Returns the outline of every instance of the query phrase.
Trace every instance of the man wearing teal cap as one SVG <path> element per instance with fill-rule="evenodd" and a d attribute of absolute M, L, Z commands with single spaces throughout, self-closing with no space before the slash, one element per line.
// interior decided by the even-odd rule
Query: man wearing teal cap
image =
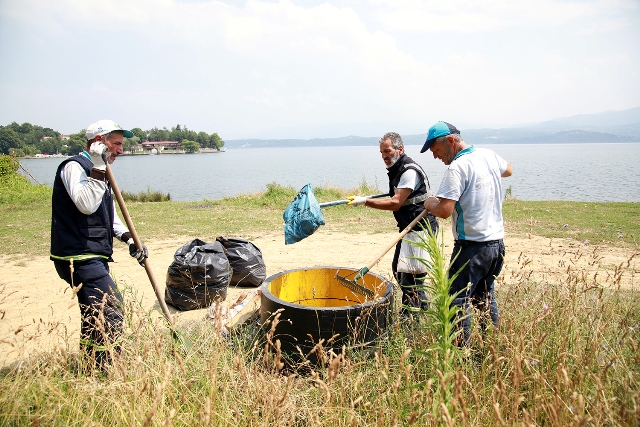
<path fill-rule="evenodd" d="M 435 158 L 450 166 L 445 173 L 439 189 L 434 197 L 429 197 L 424 204 L 425 208 L 436 216 L 442 218 L 452 217 L 452 229 L 455 242 L 451 258 L 452 262 L 449 272 L 450 277 L 468 263 L 453 282 L 450 291 L 452 295 L 460 292 L 454 303 L 463 309 L 466 314 L 462 321 L 464 332 L 464 344 L 468 343 L 471 331 L 470 305 L 488 313 L 496 329 L 499 324 L 499 314 L 494 292 L 495 279 L 502 269 L 505 250 L 503 241 L 504 233 L 502 210 L 503 192 L 501 178 L 511 176 L 513 167 L 493 151 L 468 145 L 463 140 L 458 129 L 449 123 L 440 121 L 431 127 L 421 153 L 430 150 Z M 482 315 L 480 323 L 484 331 L 486 324 L 486 316 Z"/>

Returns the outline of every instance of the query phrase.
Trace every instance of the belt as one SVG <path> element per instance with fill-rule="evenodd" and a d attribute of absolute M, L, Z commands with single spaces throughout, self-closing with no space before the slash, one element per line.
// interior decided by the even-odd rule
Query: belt
<path fill-rule="evenodd" d="M 462 247 L 473 246 L 486 246 L 494 244 L 499 242 L 503 239 L 497 239 L 499 240 L 482 241 L 482 242 L 466 240 L 455 240 L 455 244 Z"/>
<path fill-rule="evenodd" d="M 429 196 L 429 195 L 430 194 L 426 193 L 425 194 L 411 198 L 412 199 L 406 199 L 402 206 L 404 206 L 421 203 L 425 201 Z"/>

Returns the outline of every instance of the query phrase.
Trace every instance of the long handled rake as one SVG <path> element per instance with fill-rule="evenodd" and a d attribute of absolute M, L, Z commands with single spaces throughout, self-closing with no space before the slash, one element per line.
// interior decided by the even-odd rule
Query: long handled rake
<path fill-rule="evenodd" d="M 184 350 L 191 350 L 193 346 L 191 342 L 181 333 L 175 329 L 174 321 L 170 313 L 155 279 L 149 263 L 149 258 L 143 260 L 143 264 L 149 279 L 154 289 L 158 301 L 165 317 L 169 324 L 174 340 L 180 343 Z M 118 203 L 132 237 L 137 248 L 142 250 L 142 244 L 138 236 L 121 193 L 109 164 L 106 164 L 106 175 L 112 187 Z"/>
<path fill-rule="evenodd" d="M 359 270 L 353 279 L 349 279 L 338 274 L 339 270 L 336 272 L 335 279 L 342 285 L 355 292 L 370 298 L 373 296 L 373 292 L 360 284 L 356 282 L 361 279 L 374 265 L 378 263 L 381 258 L 402 239 L 405 235 L 409 233 L 414 226 L 429 212 L 424 210 L 403 230 L 398 234 L 388 246 L 366 266 Z"/>

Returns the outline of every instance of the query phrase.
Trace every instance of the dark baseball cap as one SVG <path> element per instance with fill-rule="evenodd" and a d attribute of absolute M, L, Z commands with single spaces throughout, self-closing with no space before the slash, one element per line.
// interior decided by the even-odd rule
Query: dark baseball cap
<path fill-rule="evenodd" d="M 435 124 L 429 128 L 427 138 L 420 152 L 422 153 L 428 150 L 435 140 L 436 138 L 452 134 L 460 134 L 460 131 L 454 126 L 446 122 L 440 121 Z"/>

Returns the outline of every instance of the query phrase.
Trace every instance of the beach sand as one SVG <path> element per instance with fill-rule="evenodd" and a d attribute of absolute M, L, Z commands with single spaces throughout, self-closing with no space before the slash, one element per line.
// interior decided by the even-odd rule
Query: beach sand
<path fill-rule="evenodd" d="M 29 257 L 18 255 L 0 255 L 0 262 L 3 266 L 0 281 L 0 367 L 58 348 L 74 352 L 78 347 L 80 320 L 78 304 L 68 284 L 58 277 L 51 261 L 46 257 Z M 527 276 L 537 281 L 562 284 L 572 271 L 601 284 L 613 283 L 618 276 L 620 287 L 640 289 L 640 254 L 637 250 L 585 245 L 579 242 L 535 236 L 508 236 L 505 240 L 507 251 L 505 266 L 498 280 L 497 291 Z M 373 234 L 346 234 L 321 229 L 306 239 L 293 245 L 285 245 L 282 234 L 265 234 L 250 240 L 262 251 L 267 270 L 267 277 L 286 270 L 317 266 L 328 266 L 360 268 L 372 261 L 395 237 L 395 233 Z M 160 316 L 160 306 L 144 269 L 129 257 L 127 246 L 116 241 L 111 272 L 118 285 L 133 289 L 143 308 L 154 311 Z M 195 237 L 185 237 L 180 239 L 145 241 L 150 253 L 150 264 L 157 282 L 164 293 L 166 272 L 176 250 Z M 181 312 L 169 307 L 178 326 L 187 322 L 212 322 L 207 316 L 207 309 Z M 386 277 L 391 277 L 391 259 L 394 251 L 389 251 L 371 271 Z M 230 288 L 224 304 L 230 304 L 236 301 L 239 295 L 250 292 L 251 288 Z M 445 230 L 445 252 L 448 258 L 452 248 L 451 233 Z"/>

